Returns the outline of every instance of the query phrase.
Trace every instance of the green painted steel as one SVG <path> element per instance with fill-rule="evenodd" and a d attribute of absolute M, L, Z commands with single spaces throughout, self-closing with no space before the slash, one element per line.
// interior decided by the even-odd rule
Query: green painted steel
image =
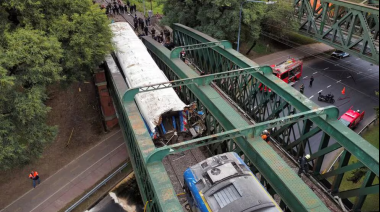
<path fill-rule="evenodd" d="M 240 155 L 244 155 L 244 157 L 250 167 L 255 167 L 265 179 L 265 180 L 282 199 L 286 204 L 290 208 L 294 211 L 329 211 L 323 203 L 297 175 L 259 135 L 253 138 L 236 138 L 232 141 L 226 142 L 212 146 L 211 149 L 216 154 L 227 151 L 237 151 Z M 188 85 L 189 92 L 184 98 L 188 95 L 192 96 L 192 101 L 196 100 L 205 109 L 207 114 L 213 117 L 213 122 L 207 124 L 208 128 L 216 124 L 222 127 L 217 131 L 240 129 L 250 124 L 238 114 L 215 89 L 210 86 L 202 86 Z M 170 80 L 182 78 L 185 79 L 199 76 L 197 73 L 179 59 L 171 59 L 169 50 L 148 37 L 144 37 L 143 41 L 162 70 L 168 75 L 175 78 Z M 175 73 L 174 75 L 169 73 L 170 71 Z"/>
<path fill-rule="evenodd" d="M 328 173 L 330 170 L 322 170 L 322 166 L 325 155 L 334 151 L 343 146 L 347 150 L 346 158 L 340 164 L 340 168 L 346 167 L 351 156 L 350 152 L 357 158 L 377 176 L 379 175 L 379 152 L 370 144 L 354 132 L 343 125 L 337 120 L 332 120 L 328 121 L 318 118 L 312 118 L 310 123 L 317 129 L 313 132 L 323 130 L 319 134 L 309 133 L 307 125 L 310 125 L 308 121 L 284 125 L 282 128 L 276 128 L 272 136 L 284 146 L 286 146 L 304 136 L 305 140 L 301 141 L 295 148 L 289 149 L 289 152 L 296 157 L 303 154 L 306 149 L 312 153 L 312 162 L 316 178 L 322 173 Z M 307 111 L 319 107 L 293 88 L 274 76 L 266 75 L 261 75 L 256 73 L 238 78 L 232 78 L 214 83 L 253 119 L 258 123 L 271 118 L 285 117 L 289 115 Z M 258 65 L 237 52 L 230 49 L 216 48 L 204 49 L 186 52 L 188 56 L 187 60 L 200 72 L 207 74 L 212 74 L 225 71 Z M 193 45 L 199 43 L 216 42 L 216 40 L 200 32 L 179 24 L 175 24 L 173 28 L 174 30 L 174 39 L 177 45 Z M 335 179 L 333 185 L 326 181 L 321 182 L 332 189 L 334 195 L 345 194 L 339 190 L 342 180 L 343 175 L 350 172 L 346 172 L 343 174 L 338 174 L 334 176 Z M 321 143 L 317 151 L 311 151 L 309 139 L 320 134 L 322 135 Z M 263 86 L 268 87 L 272 92 L 263 92 Z M 212 149 L 219 150 L 223 146 L 219 145 Z M 239 148 L 238 152 L 245 148 Z M 178 64 L 182 65 L 180 60 Z"/>
<path fill-rule="evenodd" d="M 236 77 L 240 76 L 244 74 L 251 74 L 257 72 L 261 72 L 264 74 L 272 74 L 271 68 L 259 67 L 251 67 L 220 73 L 192 78 L 172 81 L 165 83 L 160 83 L 136 88 L 132 88 L 126 91 L 123 97 L 123 101 L 134 101 L 135 96 L 139 93 L 147 92 L 155 90 L 159 90 L 168 88 L 172 88 L 190 85 L 194 84 L 198 86 L 210 85 L 213 80 L 226 79 L 224 78 Z"/>
<path fill-rule="evenodd" d="M 236 129 L 196 139 L 172 145 L 159 148 L 153 151 L 147 159 L 147 164 L 151 163 L 161 161 L 168 155 L 183 152 L 187 150 L 218 143 L 228 140 L 239 138 L 241 137 L 246 139 L 250 138 L 259 137 L 264 130 L 280 126 L 287 124 L 309 119 L 315 117 L 319 117 L 327 115 L 325 119 L 328 120 L 337 119 L 339 114 L 339 110 L 334 106 L 324 108 L 320 108 L 306 112 L 300 113 L 283 118 L 276 119 L 261 123 L 253 125 L 247 126 L 243 128 Z"/>
<path fill-rule="evenodd" d="M 346 1 L 330 0 L 294 0 L 296 11 L 300 24 L 300 32 L 317 40 L 336 48 L 350 53 L 375 64 L 379 64 L 379 10 L 378 8 L 350 2 Z"/>
<path fill-rule="evenodd" d="M 182 207 L 179 202 L 168 175 L 162 162 L 158 162 L 150 164 L 145 163 L 147 156 L 156 149 L 142 119 L 137 106 L 134 102 L 127 102 L 123 100 L 123 96 L 128 89 L 124 78 L 120 72 L 116 73 L 112 73 L 107 69 L 106 74 L 110 92 L 117 110 L 119 121 L 127 147 L 128 155 L 130 155 L 131 161 L 136 177 L 137 182 L 144 202 L 149 202 L 147 211 L 165 211 L 178 212 L 182 211 Z"/>
<path fill-rule="evenodd" d="M 185 46 L 182 46 L 174 48 L 171 52 L 171 54 L 170 58 L 179 58 L 180 52 L 183 50 L 188 51 L 192 50 L 196 50 L 206 48 L 212 48 L 218 46 L 226 49 L 229 48 L 229 49 L 232 48 L 232 44 L 228 41 L 218 41 L 214 42 L 211 42 L 198 44 Z"/>
<path fill-rule="evenodd" d="M 312 120 L 318 127 L 337 141 L 341 145 L 356 157 L 367 167 L 371 170 L 379 177 L 379 152 L 367 141 L 337 120 L 330 121 L 326 121 L 320 118 L 313 118 Z M 292 87 L 273 75 L 269 75 L 251 74 L 258 80 L 287 102 L 296 108 L 298 111 L 303 112 L 311 110 L 319 107 Z M 258 65 L 256 64 L 236 51 L 230 49 L 214 48 L 214 50 L 224 57 L 235 63 L 234 67 L 245 68 Z M 193 38 L 199 42 L 211 42 L 216 40 L 202 34 L 195 30 L 180 24 L 174 24 L 173 30 L 183 33 Z"/>

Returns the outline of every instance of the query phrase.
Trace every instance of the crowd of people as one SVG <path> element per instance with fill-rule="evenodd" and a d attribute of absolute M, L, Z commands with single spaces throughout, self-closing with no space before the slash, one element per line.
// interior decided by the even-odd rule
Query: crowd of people
<path fill-rule="evenodd" d="M 145 19 L 137 17 L 137 9 L 136 4 L 131 5 L 131 4 L 128 0 L 126 4 L 122 4 L 121 0 L 111 0 L 114 2 L 106 4 L 107 6 L 102 5 L 101 7 L 105 10 L 107 15 L 112 15 L 110 16 L 125 14 L 129 14 L 134 15 L 133 23 L 135 32 L 137 31 L 139 37 L 145 36 L 149 36 L 149 26 L 151 26 L 151 21 L 150 17 L 146 17 Z M 152 38 L 163 45 L 170 50 L 175 48 L 174 42 L 172 42 L 170 37 L 171 35 L 170 31 L 166 30 L 166 29 L 162 32 L 156 32 L 156 29 L 152 26 L 150 31 Z M 181 59 L 184 60 L 185 56 L 185 52 L 181 52 Z M 142 33 L 140 33 L 140 28 L 141 30 Z"/>
<path fill-rule="evenodd" d="M 137 10 L 136 8 L 136 4 L 131 5 L 129 1 L 127 1 L 127 4 L 123 4 L 120 0 L 116 1 L 117 0 L 113 0 L 113 3 L 108 3 L 106 7 L 105 7 L 107 16 L 108 15 L 119 15 L 129 13 L 133 14 L 131 13 L 135 12 L 135 14 Z"/>

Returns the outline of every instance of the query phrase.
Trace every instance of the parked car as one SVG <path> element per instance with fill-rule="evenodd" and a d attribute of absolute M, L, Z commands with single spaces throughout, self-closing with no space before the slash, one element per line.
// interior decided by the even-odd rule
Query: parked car
<path fill-rule="evenodd" d="M 350 56 L 350 54 L 340 50 L 337 50 L 333 52 L 331 56 L 332 57 L 338 58 L 340 59 L 345 58 Z"/>

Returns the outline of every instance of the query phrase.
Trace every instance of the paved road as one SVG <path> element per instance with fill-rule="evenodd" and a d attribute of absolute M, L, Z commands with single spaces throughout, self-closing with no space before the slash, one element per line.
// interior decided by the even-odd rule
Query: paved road
<path fill-rule="evenodd" d="M 127 159 L 127 151 L 121 131 L 119 130 L 112 134 L 106 139 L 101 142 L 64 167 L 56 173 L 47 179 L 43 179 L 43 173 L 40 173 L 41 177 L 41 184 L 34 189 L 32 189 L 3 209 L 2 212 L 54 212 L 58 211 L 64 207 L 74 199 L 80 195 L 116 168 Z"/>
<path fill-rule="evenodd" d="M 324 94 L 333 93 L 337 100 L 335 104 L 339 109 L 342 116 L 352 105 L 355 110 L 366 111 L 365 119 L 354 131 L 358 133 L 369 123 L 376 117 L 374 107 L 378 106 L 379 98 L 375 95 L 375 91 L 379 91 L 379 67 L 368 62 L 355 57 L 351 57 L 340 60 L 331 59 L 327 54 L 321 54 L 304 60 L 304 70 L 302 79 L 293 86 L 298 89 L 303 82 L 306 86 L 304 95 L 322 107 L 330 105 L 317 100 L 320 90 Z M 281 62 L 291 56 L 299 57 L 299 51 L 298 54 L 291 52 L 285 59 L 286 51 L 285 53 L 271 56 L 266 56 L 258 60 L 259 64 L 275 64 Z M 313 152 L 318 150 L 322 133 L 320 133 L 310 140 L 310 146 Z M 337 151 L 326 156 L 322 169 L 323 170 L 329 167 L 331 163 L 339 152 Z M 315 76 L 314 87 L 308 88 L 310 76 Z M 340 94 L 344 87 L 346 87 L 346 95 Z M 332 141 L 329 146 L 336 142 Z M 303 55 L 308 55 L 304 51 Z"/>

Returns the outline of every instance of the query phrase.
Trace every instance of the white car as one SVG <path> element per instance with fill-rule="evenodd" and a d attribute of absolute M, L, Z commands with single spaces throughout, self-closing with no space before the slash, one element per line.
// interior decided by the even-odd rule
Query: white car
<path fill-rule="evenodd" d="M 341 50 L 337 50 L 333 52 L 331 56 L 332 57 L 338 58 L 340 59 L 345 58 L 350 56 L 350 54 L 342 51 Z"/>

